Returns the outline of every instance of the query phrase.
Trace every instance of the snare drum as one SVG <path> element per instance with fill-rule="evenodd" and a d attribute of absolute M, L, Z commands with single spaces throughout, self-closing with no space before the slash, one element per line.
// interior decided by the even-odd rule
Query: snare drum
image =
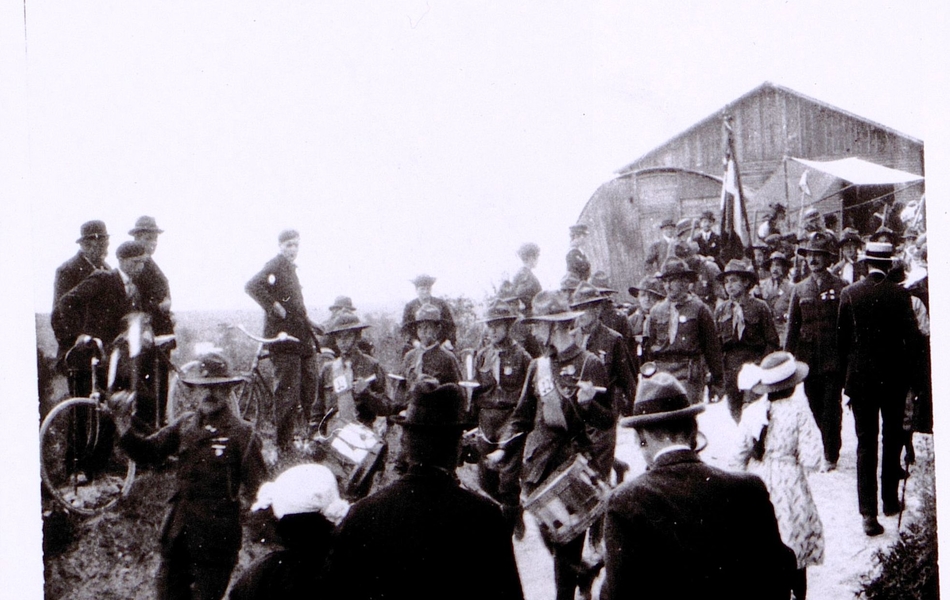
<path fill-rule="evenodd" d="M 386 454 L 386 445 L 371 428 L 355 422 L 350 422 L 333 431 L 322 445 L 326 448 L 328 465 L 341 482 L 341 491 L 350 499 L 360 498 L 368 492 L 373 477 L 384 463 Z"/>
<path fill-rule="evenodd" d="M 609 495 L 609 485 L 599 478 L 584 456 L 578 454 L 566 469 L 560 469 L 551 475 L 525 503 L 525 507 L 547 530 L 551 541 L 557 544 L 564 544 L 583 534 L 605 511 Z"/>

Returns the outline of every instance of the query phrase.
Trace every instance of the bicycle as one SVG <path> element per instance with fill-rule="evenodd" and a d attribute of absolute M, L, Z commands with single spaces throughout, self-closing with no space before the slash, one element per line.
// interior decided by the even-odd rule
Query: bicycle
<path fill-rule="evenodd" d="M 129 493 L 135 478 L 136 465 L 115 442 L 116 430 L 110 405 L 116 401 L 133 402 L 138 381 L 138 360 L 144 346 L 152 343 L 161 346 L 173 340 L 175 336 L 162 336 L 154 342 L 143 315 L 134 314 L 129 317 L 128 329 L 114 342 L 109 358 L 105 389 L 100 389 L 101 367 L 106 355 L 102 340 L 87 335 L 81 336 L 64 358 L 72 375 L 89 374 L 89 397 L 71 397 L 63 400 L 53 407 L 43 420 L 40 427 L 41 480 L 47 493 L 58 503 L 71 512 L 86 516 L 93 516 L 108 510 Z M 127 390 L 119 389 L 121 383 L 129 384 Z"/>

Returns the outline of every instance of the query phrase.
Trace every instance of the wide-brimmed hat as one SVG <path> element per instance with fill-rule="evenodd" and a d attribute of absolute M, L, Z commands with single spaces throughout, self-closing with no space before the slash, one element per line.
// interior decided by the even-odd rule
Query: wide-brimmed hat
<path fill-rule="evenodd" d="M 436 278 L 426 274 L 420 274 L 410 281 L 414 286 L 419 287 L 430 287 L 436 282 Z"/>
<path fill-rule="evenodd" d="M 335 334 L 347 331 L 358 331 L 370 327 L 370 325 L 363 323 L 357 315 L 353 312 L 345 310 L 341 310 L 330 318 L 324 328 L 324 333 L 327 335 Z"/>
<path fill-rule="evenodd" d="M 560 290 L 564 292 L 573 293 L 582 281 L 573 273 L 566 273 L 560 282 Z"/>
<path fill-rule="evenodd" d="M 330 311 L 345 310 L 354 311 L 356 310 L 350 297 L 341 295 L 336 297 L 333 303 L 329 308 Z"/>
<path fill-rule="evenodd" d="M 609 277 L 606 272 L 602 270 L 597 270 L 590 277 L 590 283 L 595 287 L 603 294 L 613 294 L 617 293 L 617 290 L 612 288 L 610 284 Z"/>
<path fill-rule="evenodd" d="M 666 293 L 661 283 L 656 277 L 648 276 L 642 279 L 637 286 L 632 286 L 628 288 L 628 292 L 632 295 L 636 295 L 643 290 L 662 298 L 666 298 Z"/>
<path fill-rule="evenodd" d="M 198 360 L 198 366 L 181 377 L 181 382 L 191 386 L 208 386 L 233 385 L 245 381 L 242 377 L 233 375 L 228 361 L 224 356 L 216 352 L 212 352 L 202 355 Z"/>
<path fill-rule="evenodd" d="M 441 323 L 443 321 L 441 311 L 439 308 L 434 305 L 426 302 L 417 309 L 414 315 L 414 323 L 425 322 L 425 321 Z"/>
<path fill-rule="evenodd" d="M 570 308 L 575 309 L 584 309 L 591 305 L 610 301 L 609 297 L 602 294 L 598 288 L 587 282 L 581 282 L 570 298 Z"/>
<path fill-rule="evenodd" d="M 334 474 L 329 468 L 321 464 L 308 463 L 294 466 L 284 471 L 273 481 L 263 483 L 258 490 L 255 501 L 251 507 L 252 511 L 271 509 L 275 517 L 281 519 L 286 515 L 310 513 L 320 513 L 328 520 L 337 525 L 341 522 L 349 510 L 350 503 L 340 497 L 338 483 Z"/>
<path fill-rule="evenodd" d="M 838 243 L 836 238 L 830 233 L 822 231 L 818 231 L 810 234 L 804 244 L 797 248 L 796 253 L 801 256 L 805 256 L 809 252 L 821 252 L 833 256 L 837 254 L 838 250 Z"/>
<path fill-rule="evenodd" d="M 505 300 L 498 300 L 490 305 L 486 310 L 484 316 L 477 322 L 486 323 L 490 323 L 500 321 L 507 321 L 512 322 L 518 319 L 519 315 L 515 311 Z"/>
<path fill-rule="evenodd" d="M 686 262 L 678 258 L 671 258 L 665 261 L 658 276 L 659 279 L 666 279 L 683 278 L 695 281 L 699 275 L 693 270 L 692 270 Z"/>
<path fill-rule="evenodd" d="M 671 218 L 665 218 L 659 223 L 658 228 L 662 229 L 666 227 L 671 227 L 675 228 L 677 223 Z"/>
<path fill-rule="evenodd" d="M 716 275 L 718 281 L 723 281 L 726 275 L 730 274 L 743 276 L 749 281 L 753 283 L 757 281 L 758 277 L 755 269 L 750 262 L 737 259 L 732 259 L 727 264 L 722 272 Z"/>
<path fill-rule="evenodd" d="M 776 351 L 764 357 L 758 367 L 759 371 L 756 375 L 758 382 L 750 388 L 755 393 L 760 395 L 768 393 L 781 391 L 795 386 L 807 377 L 809 370 L 808 364 L 796 360 L 791 353 L 783 351 Z"/>
<path fill-rule="evenodd" d="M 621 425 L 625 427 L 639 427 L 673 419 L 696 415 L 704 410 L 704 404 L 690 404 L 685 387 L 671 374 L 653 369 L 647 368 L 641 370 L 642 377 L 638 385 L 632 415 L 621 420 Z"/>
<path fill-rule="evenodd" d="M 768 262 L 769 266 L 773 262 L 778 261 L 783 263 L 787 267 L 790 265 L 789 260 L 785 253 L 778 251 L 772 253 L 769 257 Z"/>
<path fill-rule="evenodd" d="M 571 321 L 583 314 L 583 311 L 571 311 L 567 301 L 562 294 L 550 291 L 543 291 L 536 294 L 532 301 L 532 314 L 524 319 L 524 323 L 545 322 L 552 322 Z"/>
<path fill-rule="evenodd" d="M 410 430 L 434 431 L 441 430 L 453 430 L 460 431 L 467 426 L 464 417 L 465 396 L 461 387 L 454 383 L 440 384 L 431 380 L 422 380 L 413 385 L 409 392 L 408 406 L 405 413 L 391 417 L 391 421 Z"/>
<path fill-rule="evenodd" d="M 150 216 L 143 216 L 138 218 L 133 228 L 129 231 L 129 235 L 135 235 L 143 233 L 153 233 L 160 234 L 164 232 L 164 230 L 160 229 L 157 225 L 155 218 Z"/>
<path fill-rule="evenodd" d="M 874 260 L 879 261 L 894 261 L 894 255 L 893 257 L 894 248 L 892 244 L 887 242 L 868 242 L 865 246 L 864 250 L 859 254 L 858 259 L 860 261 Z"/>
<path fill-rule="evenodd" d="M 847 227 L 841 231 L 839 241 L 838 243 L 839 247 L 843 246 L 848 243 L 853 243 L 859 245 L 863 243 L 858 231 L 855 228 Z"/>
<path fill-rule="evenodd" d="M 93 220 L 82 224 L 80 228 L 80 237 L 75 241 L 78 243 L 87 240 L 109 239 L 109 235 L 104 222 L 100 220 Z"/>

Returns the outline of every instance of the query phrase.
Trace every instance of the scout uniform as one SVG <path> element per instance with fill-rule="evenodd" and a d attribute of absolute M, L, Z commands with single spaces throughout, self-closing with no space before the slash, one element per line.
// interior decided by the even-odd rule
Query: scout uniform
<path fill-rule="evenodd" d="M 808 365 L 810 370 L 804 384 L 811 408 L 822 434 L 825 458 L 829 465 L 836 464 L 840 453 L 842 408 L 841 403 L 842 382 L 840 377 L 836 334 L 839 305 L 842 290 L 847 285 L 841 279 L 824 270 L 817 273 L 812 273 L 805 279 L 794 286 L 790 300 L 788 331 L 784 349 Z M 802 256 L 809 252 L 821 252 L 833 257 L 837 251 L 837 242 L 833 235 L 818 232 L 811 235 L 807 243 L 798 249 L 797 253 Z"/>
<path fill-rule="evenodd" d="M 479 435 L 477 445 L 482 460 L 478 463 L 479 484 L 487 494 L 500 502 L 505 516 L 516 521 L 519 511 L 521 455 L 508 455 L 503 463 L 489 467 L 485 461 L 485 456 L 495 449 L 495 445 L 500 439 L 501 430 L 508 420 L 519 400 L 531 359 L 530 355 L 508 335 L 498 344 L 490 344 L 479 350 L 475 357 L 476 375 L 479 386 L 472 394 Z M 488 308 L 483 323 L 507 322 L 510 327 L 519 316 L 506 304 L 497 303 Z"/>
<path fill-rule="evenodd" d="M 781 252 L 774 252 L 770 255 L 769 266 L 777 262 L 784 265 L 785 275 L 777 279 L 771 275 L 767 278 L 760 280 L 758 287 L 758 292 L 762 300 L 766 302 L 771 310 L 781 345 L 785 342 L 787 330 L 788 309 L 793 285 L 787 276 L 789 265 L 788 260 L 785 254 Z"/>
<path fill-rule="evenodd" d="M 771 311 L 764 301 L 750 296 L 747 291 L 738 300 L 726 299 L 715 310 L 714 317 L 723 351 L 724 381 L 731 416 L 738 424 L 744 402 L 744 398 L 737 385 L 737 374 L 744 363 L 757 363 L 767 354 L 779 348 L 779 342 Z M 729 262 L 720 279 L 730 274 L 739 275 L 745 278 L 749 289 L 754 285 L 756 278 L 752 265 L 734 259 Z"/>
<path fill-rule="evenodd" d="M 436 379 L 440 384 L 451 383 L 457 383 L 463 379 L 457 357 L 442 346 L 441 342 L 437 341 L 429 346 L 424 347 L 420 345 L 409 350 L 405 355 L 403 361 L 403 373 L 410 388 L 417 382 L 425 377 Z M 430 321 L 445 325 L 439 308 L 430 304 L 424 304 L 415 313 L 411 324 L 414 326 L 423 321 Z"/>
<path fill-rule="evenodd" d="M 649 338 L 648 359 L 655 361 L 659 370 L 670 373 L 685 385 L 691 402 L 698 403 L 702 401 L 707 369 L 711 375 L 711 385 L 718 388 L 723 382 L 722 350 L 712 314 L 709 308 L 693 294 L 687 294 L 686 298 L 675 302 L 667 298 L 655 305 L 651 310 L 644 327 L 645 335 Z M 670 259 L 664 266 L 659 279 L 684 278 L 695 281 L 697 275 L 681 259 Z"/>

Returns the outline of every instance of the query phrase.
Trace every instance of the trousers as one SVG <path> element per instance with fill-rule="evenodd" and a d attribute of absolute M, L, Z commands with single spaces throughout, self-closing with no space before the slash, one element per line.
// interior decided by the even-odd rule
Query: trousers
<path fill-rule="evenodd" d="M 286 450 L 292 447 L 295 419 L 298 412 L 303 412 L 303 422 L 309 422 L 309 410 L 315 399 L 316 394 L 317 374 L 313 356 L 303 356 L 291 353 L 271 354 L 277 383 L 274 396 L 276 425 L 276 441 L 279 449 Z"/>
<path fill-rule="evenodd" d="M 840 454 L 842 413 L 841 400 L 842 387 L 839 376 L 835 374 L 809 374 L 804 383 L 804 390 L 817 425 L 821 433 L 825 459 L 831 463 L 837 463 Z"/>
<path fill-rule="evenodd" d="M 880 390 L 876 393 L 850 399 L 854 415 L 857 440 L 857 487 L 860 513 L 864 516 L 874 516 L 878 515 L 877 494 L 878 440 L 880 418 L 881 446 L 881 498 L 885 506 L 895 507 L 899 506 L 898 489 L 901 478 L 900 455 L 903 444 L 903 426 L 904 398 L 907 392 Z"/>

